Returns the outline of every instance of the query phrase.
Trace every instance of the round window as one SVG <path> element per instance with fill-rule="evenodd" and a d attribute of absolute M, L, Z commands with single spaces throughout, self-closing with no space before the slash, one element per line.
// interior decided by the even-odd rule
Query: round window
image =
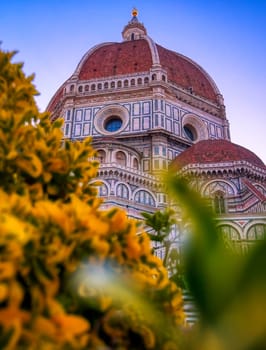
<path fill-rule="evenodd" d="M 197 135 L 195 129 L 190 125 L 185 125 L 184 128 L 185 133 L 188 138 L 192 141 L 195 141 L 197 139 Z"/>
<path fill-rule="evenodd" d="M 107 119 L 104 125 L 105 130 L 109 132 L 115 132 L 119 130 L 122 126 L 122 121 L 120 117 L 114 115 Z"/>
<path fill-rule="evenodd" d="M 94 120 L 94 124 L 95 128 L 100 134 L 107 135 L 114 135 L 120 133 L 125 129 L 128 124 L 129 120 L 129 113 L 127 109 L 123 106 L 119 105 L 108 105 L 99 110 L 96 115 Z"/>

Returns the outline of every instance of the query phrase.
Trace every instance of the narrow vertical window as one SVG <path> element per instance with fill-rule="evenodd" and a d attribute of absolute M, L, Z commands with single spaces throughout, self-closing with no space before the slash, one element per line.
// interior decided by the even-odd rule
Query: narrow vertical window
<path fill-rule="evenodd" d="M 124 152 L 120 151 L 119 150 L 116 154 L 116 160 L 119 165 L 126 166 L 126 156 Z"/>
<path fill-rule="evenodd" d="M 224 214 L 225 212 L 225 203 L 224 194 L 219 192 L 215 194 L 214 199 L 214 210 L 216 214 Z"/>
<path fill-rule="evenodd" d="M 65 135 L 68 136 L 69 130 L 69 124 L 66 124 L 65 129 Z"/>

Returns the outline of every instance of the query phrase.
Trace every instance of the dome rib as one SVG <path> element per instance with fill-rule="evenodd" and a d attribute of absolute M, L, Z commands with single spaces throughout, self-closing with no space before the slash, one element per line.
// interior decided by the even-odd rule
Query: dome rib
<path fill-rule="evenodd" d="M 159 54 L 161 66 L 167 70 L 168 76 L 168 80 L 182 87 L 187 89 L 192 88 L 193 92 L 216 103 L 219 103 L 217 96 L 221 94 L 213 80 L 210 77 L 205 71 L 205 70 L 193 61 L 182 55 L 173 51 L 167 49 L 157 44 L 157 47 Z"/>
<path fill-rule="evenodd" d="M 145 36 L 145 38 L 147 41 L 149 45 L 152 56 L 152 59 L 153 65 L 160 65 L 160 60 L 158 51 L 156 43 L 148 36 Z"/>

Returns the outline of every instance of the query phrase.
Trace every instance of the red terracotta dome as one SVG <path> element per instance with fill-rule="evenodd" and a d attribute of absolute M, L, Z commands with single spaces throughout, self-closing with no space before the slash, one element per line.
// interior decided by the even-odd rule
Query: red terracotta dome
<path fill-rule="evenodd" d="M 124 75 L 141 72 L 149 71 L 152 65 L 152 58 L 148 43 L 146 40 L 138 40 L 134 41 L 130 41 L 119 43 L 111 43 L 99 47 L 86 58 L 82 64 L 78 76 L 79 80 L 88 80 L 98 78 L 105 78 L 117 75 Z"/>
<path fill-rule="evenodd" d="M 87 80 L 101 78 L 106 78 L 118 75 L 126 75 L 136 73 L 148 72 L 152 68 L 154 55 L 148 40 L 144 39 L 126 41 L 119 43 L 112 43 L 99 45 L 96 49 L 88 53 L 81 62 L 78 71 L 78 80 Z M 167 71 L 169 81 L 184 89 L 193 89 L 194 93 L 215 103 L 218 103 L 217 96 L 218 92 L 216 87 L 211 79 L 208 75 L 201 67 L 191 60 L 184 56 L 173 51 L 166 49 L 159 45 L 155 44 L 152 49 L 157 50 L 159 58 L 159 63 L 163 69 Z"/>
<path fill-rule="evenodd" d="M 167 49 L 155 43 L 147 34 L 146 28 L 138 20 L 136 16 L 136 12 L 132 12 L 133 16 L 131 20 L 122 31 L 123 41 L 111 43 L 102 43 L 93 47 L 83 56 L 74 73 L 66 83 L 73 82 L 76 84 L 99 79 L 125 78 L 137 74 L 137 75 L 144 74 L 149 75 L 151 72 L 161 70 L 165 80 L 173 86 L 195 95 L 217 106 L 223 105 L 221 98 L 221 94 L 213 80 L 203 68 L 189 58 L 176 52 Z M 47 109 L 50 111 L 57 105 L 64 90 L 64 85 L 62 85 L 50 102 Z M 163 79 L 161 74 L 160 79 Z"/>
<path fill-rule="evenodd" d="M 212 164 L 244 161 L 249 163 L 252 165 L 266 170 L 265 164 L 263 162 L 259 157 L 249 150 L 243 147 L 233 143 L 227 140 L 219 139 L 213 140 L 203 140 L 198 142 L 193 145 L 176 157 L 172 163 L 171 168 L 176 170 L 180 169 L 190 164 Z"/>

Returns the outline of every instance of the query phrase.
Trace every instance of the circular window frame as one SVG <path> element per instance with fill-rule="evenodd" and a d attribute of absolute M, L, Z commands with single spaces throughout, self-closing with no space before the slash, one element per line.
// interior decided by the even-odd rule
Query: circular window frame
<path fill-rule="evenodd" d="M 103 108 L 98 111 L 95 117 L 94 124 L 95 128 L 100 134 L 107 135 L 113 135 L 121 133 L 126 127 L 128 125 L 129 119 L 129 115 L 128 111 L 125 107 L 118 105 L 110 105 Z M 112 118 L 116 118 L 121 120 L 121 127 L 118 129 L 114 131 L 110 131 L 106 130 L 106 125 Z"/>
<path fill-rule="evenodd" d="M 198 116 L 191 114 L 187 114 L 183 117 L 182 126 L 183 132 L 183 136 L 188 140 L 193 143 L 195 143 L 201 140 L 208 139 L 208 132 L 207 127 L 204 123 Z M 190 130 L 194 137 L 194 140 L 191 140 L 184 129 L 186 127 Z"/>

